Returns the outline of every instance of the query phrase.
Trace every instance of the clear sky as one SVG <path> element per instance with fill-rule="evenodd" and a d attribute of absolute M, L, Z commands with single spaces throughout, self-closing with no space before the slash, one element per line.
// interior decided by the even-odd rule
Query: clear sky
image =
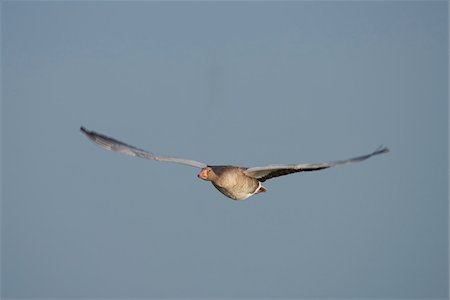
<path fill-rule="evenodd" d="M 2 95 L 1 110 L 2 143 L 1 298 L 448 298 L 448 164 L 448 64 L 448 1 L 210 2 L 2 1 L 1 6 Z M 307 163 L 342 159 L 370 152 L 383 143 L 392 152 L 355 165 L 273 179 L 265 183 L 269 191 L 242 202 L 231 201 L 196 176 L 198 170 L 189 167 L 142 160 L 98 149 L 79 132 L 80 124 L 158 154 L 190 158 L 210 164 L 260 166 L 276 163 Z"/>

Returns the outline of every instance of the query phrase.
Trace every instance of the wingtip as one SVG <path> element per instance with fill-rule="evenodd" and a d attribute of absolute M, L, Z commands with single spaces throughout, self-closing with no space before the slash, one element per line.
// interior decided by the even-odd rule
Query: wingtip
<path fill-rule="evenodd" d="M 85 126 L 80 126 L 80 131 L 87 135 L 89 135 L 91 132 L 84 127 Z"/>
<path fill-rule="evenodd" d="M 374 154 L 381 154 L 390 152 L 390 149 L 388 147 L 381 145 L 374 151 Z"/>
<path fill-rule="evenodd" d="M 80 130 L 84 135 L 90 139 L 92 139 L 93 133 L 95 133 L 87 129 L 83 126 L 80 126 Z"/>

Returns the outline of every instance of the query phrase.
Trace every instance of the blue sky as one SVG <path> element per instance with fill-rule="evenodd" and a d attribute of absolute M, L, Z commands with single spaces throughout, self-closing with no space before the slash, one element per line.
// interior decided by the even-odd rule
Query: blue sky
<path fill-rule="evenodd" d="M 5 1 L 1 3 L 2 99 L 2 219 L 1 278 L 3 298 L 422 298 L 448 298 L 448 110 L 448 1 L 312 2 L 101 2 Z M 363 163 L 318 172 L 292 175 L 265 182 L 269 191 L 242 202 L 230 201 L 196 176 L 197 170 L 188 167 L 141 160 L 105 151 L 92 145 L 79 132 L 80 124 L 155 153 L 190 158 L 210 164 L 231 164 L 251 167 L 277 163 L 323 162 L 368 153 L 383 143 L 392 151 Z"/>

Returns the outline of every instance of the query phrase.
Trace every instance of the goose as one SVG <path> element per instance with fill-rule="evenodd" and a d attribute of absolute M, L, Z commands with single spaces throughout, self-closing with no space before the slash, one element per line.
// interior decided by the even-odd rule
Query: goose
<path fill-rule="evenodd" d="M 208 165 L 204 163 L 193 160 L 167 156 L 160 156 L 99 133 L 87 129 L 81 125 L 80 131 L 85 134 L 87 138 L 97 145 L 105 149 L 127 155 L 151 160 L 181 164 L 201 169 L 197 177 L 205 181 L 210 181 L 216 189 L 220 191 L 225 196 L 234 200 L 244 200 L 254 195 L 267 191 L 267 188 L 261 184 L 267 180 L 277 177 L 300 172 L 305 172 L 321 170 L 336 166 L 360 162 L 365 160 L 373 156 L 389 152 L 387 147 L 381 146 L 371 153 L 347 159 L 321 163 L 299 164 L 274 164 L 261 167 L 253 167 L 249 168 L 245 167 L 228 165 Z"/>

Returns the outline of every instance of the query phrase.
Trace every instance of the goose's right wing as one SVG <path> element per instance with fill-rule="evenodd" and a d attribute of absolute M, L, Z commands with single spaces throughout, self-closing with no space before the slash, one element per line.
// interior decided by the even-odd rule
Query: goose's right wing
<path fill-rule="evenodd" d="M 158 161 L 176 163 L 190 166 L 198 168 L 202 168 L 206 167 L 206 164 L 193 160 L 164 156 L 157 156 L 149 152 L 127 144 L 115 139 L 93 131 L 88 130 L 81 126 L 80 130 L 93 142 L 99 146 L 105 149 L 121 153 L 126 155 L 138 157 Z"/>

